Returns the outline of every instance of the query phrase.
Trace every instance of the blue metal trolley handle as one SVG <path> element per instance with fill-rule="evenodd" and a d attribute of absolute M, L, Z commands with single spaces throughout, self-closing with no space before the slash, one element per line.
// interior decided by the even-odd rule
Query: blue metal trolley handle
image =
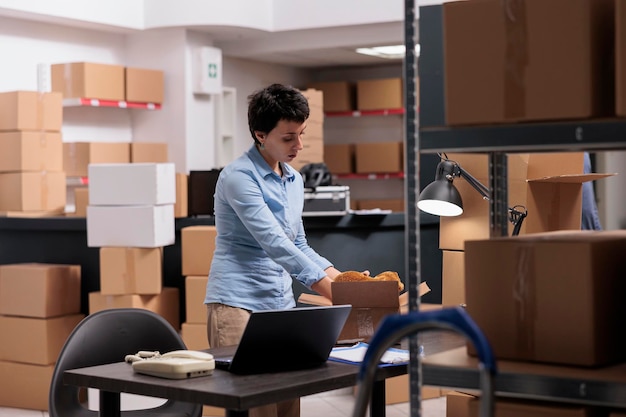
<path fill-rule="evenodd" d="M 358 387 L 357 398 L 353 412 L 353 417 L 364 417 L 373 385 L 377 367 L 384 353 L 391 347 L 405 337 L 422 330 L 437 329 L 451 330 L 461 333 L 473 343 L 479 357 L 480 382 L 482 393 L 481 398 L 480 413 L 481 417 L 489 417 L 493 415 L 493 377 L 497 370 L 496 361 L 489 343 L 480 329 L 462 307 L 453 307 L 435 311 L 419 312 L 410 312 L 406 314 L 393 314 L 384 318 L 372 338 L 360 367 L 357 381 Z"/>

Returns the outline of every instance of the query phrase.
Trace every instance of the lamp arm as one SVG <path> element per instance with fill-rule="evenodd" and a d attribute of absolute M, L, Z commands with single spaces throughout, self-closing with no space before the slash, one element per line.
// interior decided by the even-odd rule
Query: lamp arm
<path fill-rule="evenodd" d="M 480 193 L 485 200 L 490 200 L 490 193 L 489 189 L 474 177 L 467 171 L 457 164 L 460 174 L 472 187 Z"/>
<path fill-rule="evenodd" d="M 515 236 L 519 235 L 522 224 L 527 214 L 526 208 L 522 206 L 516 206 L 512 208 L 508 208 L 509 216 L 509 221 L 515 226 L 511 235 Z M 456 165 L 460 176 L 461 176 L 475 189 L 482 195 L 485 200 L 490 200 L 490 190 L 467 171 L 457 164 Z M 516 210 L 523 207 L 524 211 Z"/>

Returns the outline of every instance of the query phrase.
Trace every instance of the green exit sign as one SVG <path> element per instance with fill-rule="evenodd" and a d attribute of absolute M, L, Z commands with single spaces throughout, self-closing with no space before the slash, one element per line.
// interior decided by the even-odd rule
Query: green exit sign
<path fill-rule="evenodd" d="M 216 79 L 218 76 L 218 65 L 215 63 L 209 63 L 208 66 L 208 77 L 211 78 Z"/>

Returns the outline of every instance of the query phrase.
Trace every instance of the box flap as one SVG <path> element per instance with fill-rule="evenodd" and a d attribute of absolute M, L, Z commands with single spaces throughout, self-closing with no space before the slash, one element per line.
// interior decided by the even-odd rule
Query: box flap
<path fill-rule="evenodd" d="M 530 183 L 546 182 L 555 183 L 572 183 L 581 184 L 585 182 L 596 180 L 612 176 L 617 175 L 617 173 L 592 173 L 590 174 L 575 174 L 554 176 L 531 179 L 526 180 Z"/>

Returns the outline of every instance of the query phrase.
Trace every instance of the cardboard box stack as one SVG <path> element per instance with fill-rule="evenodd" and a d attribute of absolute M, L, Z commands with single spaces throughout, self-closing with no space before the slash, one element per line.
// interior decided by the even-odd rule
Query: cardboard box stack
<path fill-rule="evenodd" d="M 404 107 L 403 92 L 403 83 L 401 78 L 387 78 L 383 79 L 378 79 L 358 80 L 356 84 L 356 91 L 357 109 L 362 111 L 373 110 L 380 110 L 401 109 Z"/>
<path fill-rule="evenodd" d="M 89 293 L 89 313 L 105 309 L 131 307 L 151 310 L 166 318 L 174 328 L 179 329 L 179 294 L 177 288 L 163 287 L 163 247 L 175 243 L 174 207 L 175 199 L 175 172 L 173 163 L 129 163 L 125 164 L 89 164 L 89 205 L 87 209 L 87 233 L 88 247 L 100 247 L 100 291 Z"/>
<path fill-rule="evenodd" d="M 80 265 L 70 265 L 34 263 L 0 265 L 0 332 L 3 336 L 0 346 L 0 406 L 47 411 L 49 387 L 57 358 L 67 338 L 75 327 L 85 317 L 80 313 L 81 271 Z"/>
<path fill-rule="evenodd" d="M 196 226 L 188 226 L 181 229 L 181 250 L 182 274 L 185 278 L 185 302 L 186 320 L 181 327 L 181 336 L 188 349 L 200 350 L 209 348 L 207 336 L 207 315 L 204 303 L 207 282 L 215 247 L 216 230 L 215 226 L 200 225 Z M 203 416 L 225 416 L 225 409 L 204 405 L 203 410 Z"/>
<path fill-rule="evenodd" d="M 528 215 L 524 221 L 520 235 L 560 230 L 580 230 L 582 210 L 582 186 L 584 182 L 604 178 L 614 174 L 583 174 L 583 153 L 564 153 L 509 154 L 507 158 L 508 172 L 508 194 L 509 208 L 519 204 L 526 207 Z M 461 177 L 453 182 L 463 199 L 464 213 L 459 217 L 440 217 L 440 248 L 443 252 L 442 279 L 442 304 L 446 306 L 465 304 L 464 249 L 466 240 L 489 239 L 489 203 Z M 455 161 L 483 184 L 488 185 L 488 154 L 447 154 L 447 158 Z M 510 223 L 509 235 L 513 227 Z"/>
<path fill-rule="evenodd" d="M 307 88 L 321 91 L 323 96 L 322 105 L 324 112 L 350 112 L 356 109 L 356 84 L 348 81 L 332 81 L 328 82 L 317 82 L 309 84 Z"/>
<path fill-rule="evenodd" d="M 189 349 L 205 349 L 209 347 L 206 330 L 206 309 L 204 302 L 206 291 L 206 285 L 215 247 L 215 241 L 217 233 L 215 226 L 203 225 L 185 227 L 181 229 L 181 254 L 182 274 L 185 278 L 185 297 L 186 321 L 182 326 L 182 337 Z"/>
<path fill-rule="evenodd" d="M 309 88 L 309 89 L 302 91 L 303 95 L 307 98 L 309 104 L 310 114 L 307 123 L 303 140 L 303 148 L 299 153 L 298 157 L 289 164 L 298 171 L 305 165 L 312 163 L 319 163 L 324 162 L 324 118 L 323 95 L 322 91 Z"/>
<path fill-rule="evenodd" d="M 66 182 L 62 159 L 63 157 L 61 132 L 63 107 L 61 94 L 55 93 L 41 93 L 34 91 L 15 91 L 0 93 L 0 212 L 5 214 L 34 216 L 52 214 L 63 214 L 66 197 Z"/>

